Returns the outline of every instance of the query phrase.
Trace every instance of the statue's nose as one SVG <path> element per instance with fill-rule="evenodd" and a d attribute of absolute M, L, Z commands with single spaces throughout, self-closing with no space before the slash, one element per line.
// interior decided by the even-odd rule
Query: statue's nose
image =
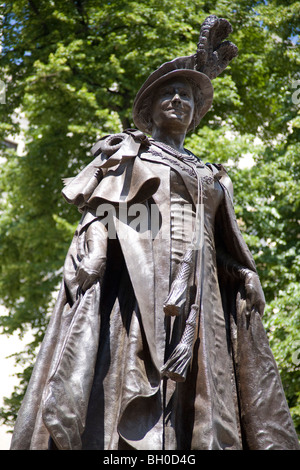
<path fill-rule="evenodd" d="M 181 102 L 181 99 L 179 94 L 177 93 L 173 96 L 172 101 L 173 102 Z"/>

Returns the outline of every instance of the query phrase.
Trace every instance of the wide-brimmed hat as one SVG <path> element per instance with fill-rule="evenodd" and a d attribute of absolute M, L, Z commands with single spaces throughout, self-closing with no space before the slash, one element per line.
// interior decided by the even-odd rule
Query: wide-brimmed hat
<path fill-rule="evenodd" d="M 188 56 L 175 59 L 162 65 L 149 76 L 140 89 L 136 96 L 133 107 L 133 120 L 138 129 L 146 133 L 151 133 L 151 121 L 145 117 L 152 111 L 149 108 L 150 103 L 147 99 L 157 90 L 160 85 L 169 80 L 174 78 L 178 78 L 191 80 L 195 87 L 198 88 L 201 94 L 201 105 L 195 107 L 194 115 L 188 131 L 192 129 L 198 125 L 203 117 L 208 111 L 212 105 L 214 89 L 210 79 L 207 75 L 195 70 L 193 66 L 194 56 Z"/>
<path fill-rule="evenodd" d="M 175 78 L 185 78 L 192 81 L 194 90 L 199 90 L 201 94 L 201 101 L 196 104 L 193 118 L 188 131 L 197 126 L 201 120 L 211 107 L 213 99 L 213 86 L 211 80 L 220 74 L 227 66 L 230 61 L 237 55 L 238 51 L 237 47 L 229 41 L 223 41 L 232 31 L 232 27 L 226 19 L 219 18 L 213 14 L 206 18 L 201 27 L 199 40 L 196 53 L 190 56 L 180 57 L 163 64 L 149 76 L 140 89 L 137 94 L 133 106 L 133 120 L 137 128 L 146 133 L 151 133 L 151 109 L 153 94 L 161 84 L 170 79 Z"/>

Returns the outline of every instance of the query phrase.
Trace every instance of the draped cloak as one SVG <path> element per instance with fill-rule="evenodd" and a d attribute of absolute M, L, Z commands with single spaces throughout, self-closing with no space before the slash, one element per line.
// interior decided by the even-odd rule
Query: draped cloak
<path fill-rule="evenodd" d="M 127 141 L 108 159 L 102 152 L 76 177 L 68 182 L 63 191 L 66 200 L 80 208 L 82 217 L 66 258 L 63 278 L 57 300 L 16 422 L 11 449 L 100 449 L 197 450 L 218 449 L 277 450 L 298 449 L 298 442 L 276 365 L 259 314 L 254 312 L 247 318 L 244 284 L 218 269 L 217 251 L 220 247 L 227 252 L 241 265 L 256 272 L 255 264 L 238 227 L 230 195 L 223 184 L 219 166 L 198 164 L 197 170 L 203 189 L 204 221 L 203 274 L 195 267 L 184 312 L 176 319 L 164 316 L 163 305 L 169 291 L 175 264 L 171 262 L 172 244 L 177 245 L 170 233 L 172 225 L 172 198 L 175 193 L 195 207 L 197 199 L 197 188 L 190 168 L 165 151 L 152 145 L 142 146 Z M 97 281 L 85 292 L 80 292 L 74 275 L 86 249 L 86 229 L 108 215 L 98 211 L 102 204 L 111 214 L 116 237 L 110 237 L 105 248 L 106 269 L 103 282 Z M 194 298 L 193 287 L 202 278 L 202 303 L 197 323 L 192 360 L 185 382 L 176 383 L 161 376 L 161 370 L 170 352 L 179 341 L 189 307 Z M 137 224 L 134 217 L 135 204 L 141 205 L 147 215 Z M 122 217 L 122 207 L 132 208 L 130 219 Z M 174 183 L 180 190 L 174 192 Z"/>

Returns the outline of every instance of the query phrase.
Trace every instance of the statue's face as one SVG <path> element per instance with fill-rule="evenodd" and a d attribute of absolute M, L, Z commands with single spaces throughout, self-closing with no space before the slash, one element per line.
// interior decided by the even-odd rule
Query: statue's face
<path fill-rule="evenodd" d="M 188 82 L 183 79 L 172 79 L 162 84 L 153 95 L 152 116 L 153 125 L 158 128 L 175 127 L 184 131 L 187 130 L 193 118 L 194 112 L 194 100 L 192 88 Z"/>

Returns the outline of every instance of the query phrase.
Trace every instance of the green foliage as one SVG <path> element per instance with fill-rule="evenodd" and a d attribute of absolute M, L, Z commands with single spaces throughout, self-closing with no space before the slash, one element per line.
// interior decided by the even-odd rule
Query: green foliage
<path fill-rule="evenodd" d="M 193 1 L 173 0 L 123 1 L 61 0 L 45 1 L 9 0 L 1 7 L 2 35 L 1 79 L 7 84 L 6 104 L 0 104 L 0 141 L 11 134 L 17 134 L 21 128 L 13 112 L 22 110 L 29 124 L 23 133 L 26 145 L 24 155 L 20 156 L 3 146 L 0 182 L 0 299 L 10 313 L 0 318 L 0 324 L 5 332 L 32 330 L 34 339 L 24 354 L 15 358 L 24 363 L 24 373 L 20 375 L 20 385 L 6 402 L 1 415 L 4 422 L 13 423 L 27 383 L 36 351 L 45 331 L 53 305 L 53 298 L 61 277 L 61 269 L 79 214 L 75 209 L 64 202 L 61 196 L 62 178 L 75 175 L 91 158 L 90 149 L 99 137 L 132 126 L 131 109 L 135 94 L 149 73 L 165 61 L 195 52 L 201 22 L 211 13 L 230 20 L 234 30 L 230 38 L 239 48 L 239 55 L 214 83 L 215 95 L 213 107 L 194 134 L 187 138 L 186 146 L 206 161 L 219 162 L 226 164 L 234 183 L 236 211 L 242 232 L 254 255 L 266 294 L 267 306 L 264 321 L 278 366 L 295 424 L 300 433 L 299 361 L 300 338 L 299 333 L 299 141 L 300 133 L 299 92 L 292 86 L 299 77 L 299 30 L 300 2 L 289 0 L 254 1 L 198 0 Z M 241 166 L 245 155 L 251 155 L 254 164 L 250 169 Z"/>

